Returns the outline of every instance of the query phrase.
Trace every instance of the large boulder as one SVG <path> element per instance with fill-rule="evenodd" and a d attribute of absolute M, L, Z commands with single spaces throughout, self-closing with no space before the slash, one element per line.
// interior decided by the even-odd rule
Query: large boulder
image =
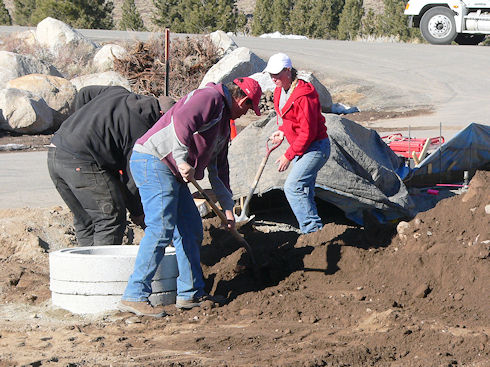
<path fill-rule="evenodd" d="M 222 30 L 218 30 L 209 34 L 210 39 L 214 45 L 214 46 L 218 48 L 218 51 L 221 56 L 228 54 L 238 48 L 237 44 Z"/>
<path fill-rule="evenodd" d="M 71 83 L 75 86 L 78 92 L 82 88 L 88 86 L 94 85 L 107 86 L 121 86 L 131 91 L 131 87 L 129 81 L 122 76 L 118 73 L 114 71 L 106 71 L 106 72 L 90 74 L 84 75 L 71 79 Z"/>
<path fill-rule="evenodd" d="M 331 148 L 330 155 L 327 162 L 317 174 L 315 195 L 319 199 L 332 204 L 343 210 L 347 217 L 360 225 L 364 225 L 364 216 L 369 219 L 374 215 L 378 221 L 385 223 L 392 220 L 414 217 L 414 203 L 405 185 L 397 172 L 404 167 L 404 162 L 382 140 L 376 132 L 345 118 L 332 114 L 324 114 Z M 231 144 L 228 156 L 230 172 L 230 185 L 235 199 L 246 196 L 250 189 L 251 179 L 256 173 L 265 154 L 265 144 L 268 138 L 277 128 L 277 119 L 275 113 L 271 113 L 250 124 L 238 134 Z M 258 196 L 272 190 L 283 190 L 285 181 L 291 170 L 279 172 L 274 162 L 283 155 L 290 144 L 285 140 L 270 156 L 255 191 Z"/>
<path fill-rule="evenodd" d="M 127 53 L 127 50 L 123 47 L 119 45 L 115 44 L 107 44 L 100 48 L 97 52 L 94 57 L 93 64 L 98 71 L 101 72 L 112 70 L 114 66 L 114 60 L 124 57 Z"/>
<path fill-rule="evenodd" d="M 332 112 L 332 99 L 331 95 L 327 89 L 312 73 L 307 71 L 299 70 L 298 73 L 298 78 L 312 83 L 319 95 L 320 103 L 322 107 L 322 112 L 327 113 Z M 263 94 L 270 97 L 272 101 L 272 94 L 276 86 L 270 77 L 269 73 L 260 72 L 249 76 L 254 79 L 258 82 L 261 87 Z M 270 102 L 268 105 L 273 106 Z"/>
<path fill-rule="evenodd" d="M 23 31 L 21 32 L 17 32 L 13 34 L 14 37 L 22 42 L 26 45 L 30 47 L 39 47 L 38 40 L 37 42 L 36 34 L 35 30 L 30 29 L 30 30 Z"/>
<path fill-rule="evenodd" d="M 24 90 L 16 89 L 0 89 L 0 129 L 6 130 L 23 134 L 37 134 L 53 130 L 53 115 L 52 110 L 41 97 Z"/>
<path fill-rule="evenodd" d="M 70 81 L 61 77 L 39 74 L 31 74 L 9 81 L 6 85 L 7 88 L 15 88 L 25 90 L 43 98 L 49 107 L 53 108 L 53 118 L 55 127 L 59 127 L 64 120 L 71 114 L 73 104 L 76 94 L 76 89 Z"/>
<path fill-rule="evenodd" d="M 300 70 L 298 73 L 298 78 L 306 81 L 312 83 L 319 95 L 320 103 L 322 107 L 322 112 L 327 113 L 332 112 L 332 99 L 331 95 L 325 86 L 310 72 Z"/>
<path fill-rule="evenodd" d="M 35 58 L 30 56 L 17 54 L 12 52 L 4 51 L 0 51 L 0 88 L 3 88 L 8 81 L 28 74 L 44 74 L 48 75 L 61 76 L 58 70 L 53 66 L 45 63 Z"/>
<path fill-rule="evenodd" d="M 265 61 L 253 53 L 247 48 L 243 47 L 239 47 L 227 55 L 226 55 L 208 71 L 201 82 L 200 87 L 204 87 L 207 83 L 211 82 L 220 83 L 218 82 L 227 83 L 238 77 L 245 77 L 263 70 L 266 65 Z"/>
<path fill-rule="evenodd" d="M 48 49 L 53 55 L 57 56 L 61 53 L 66 51 L 66 46 L 81 48 L 88 53 L 94 52 L 98 45 L 86 38 L 79 32 L 70 26 L 63 22 L 53 18 L 48 17 L 38 23 L 36 30 L 36 37 L 40 45 Z"/>

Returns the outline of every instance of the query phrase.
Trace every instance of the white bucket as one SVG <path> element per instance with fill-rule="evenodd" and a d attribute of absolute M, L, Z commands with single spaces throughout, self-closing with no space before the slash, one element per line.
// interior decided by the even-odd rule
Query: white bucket
<path fill-rule="evenodd" d="M 133 272 L 138 246 L 103 246 L 68 248 L 49 253 L 50 279 L 50 289 L 52 293 L 52 304 L 76 314 L 89 314 L 115 310 L 125 289 L 129 277 Z M 165 305 L 175 303 L 176 291 L 176 280 L 178 271 L 174 247 L 166 247 L 165 255 L 152 280 L 152 293 L 148 300 L 154 305 L 161 304 Z"/>

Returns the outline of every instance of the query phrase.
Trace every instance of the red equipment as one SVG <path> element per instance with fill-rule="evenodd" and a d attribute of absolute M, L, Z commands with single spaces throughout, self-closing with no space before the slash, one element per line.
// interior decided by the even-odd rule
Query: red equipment
<path fill-rule="evenodd" d="M 398 155 L 400 155 L 406 158 L 412 158 L 412 152 L 420 153 L 422 150 L 427 140 L 428 139 L 423 138 L 421 139 L 404 137 L 400 133 L 394 134 L 382 137 L 383 141 Z M 445 141 L 443 137 L 430 138 L 430 146 L 437 145 L 442 145 Z"/>
<path fill-rule="evenodd" d="M 233 140 L 237 135 L 236 125 L 234 120 L 232 119 L 230 119 L 230 140 Z"/>

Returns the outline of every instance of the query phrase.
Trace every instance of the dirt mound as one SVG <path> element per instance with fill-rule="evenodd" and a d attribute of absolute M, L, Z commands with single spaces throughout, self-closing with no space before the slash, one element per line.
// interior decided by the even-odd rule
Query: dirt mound
<path fill-rule="evenodd" d="M 481 366 L 490 366 L 489 334 L 490 330 L 490 311 L 488 307 L 490 276 L 489 258 L 490 248 L 489 220 L 490 172 L 477 172 L 466 193 L 443 200 L 431 210 L 418 214 L 412 221 L 398 224 L 397 231 L 388 226 L 380 238 L 372 238 L 370 232 L 341 220 L 328 221 L 322 231 L 304 236 L 280 221 L 275 227 L 262 226 L 259 215 L 256 226 L 244 226 L 241 231 L 252 248 L 260 269 L 258 274 L 252 270 L 248 253 L 220 226 L 217 218 L 205 218 L 202 262 L 208 291 L 228 296 L 227 304 L 216 308 L 210 304 L 188 311 L 178 311 L 172 306 L 166 306 L 169 317 L 157 320 L 118 312 L 103 316 L 82 317 L 63 312 L 56 314 L 49 302 L 47 251 L 72 245 L 73 237 L 69 214 L 66 209 L 0 211 L 0 252 L 2 267 L 0 322 L 0 365 L 40 365 L 103 366 L 109 365 L 148 366 Z"/>

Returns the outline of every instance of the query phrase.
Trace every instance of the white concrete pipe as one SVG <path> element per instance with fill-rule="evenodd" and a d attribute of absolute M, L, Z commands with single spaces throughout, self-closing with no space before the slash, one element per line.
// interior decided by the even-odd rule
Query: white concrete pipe
<path fill-rule="evenodd" d="M 52 293 L 52 304 L 76 314 L 89 314 L 115 310 L 133 270 L 136 256 L 139 246 L 103 246 L 68 248 L 49 253 L 50 279 L 50 289 Z M 152 293 L 149 299 L 152 304 L 170 304 L 175 303 L 176 291 L 176 280 L 178 271 L 174 247 L 167 247 L 164 258 L 152 280 Z"/>

